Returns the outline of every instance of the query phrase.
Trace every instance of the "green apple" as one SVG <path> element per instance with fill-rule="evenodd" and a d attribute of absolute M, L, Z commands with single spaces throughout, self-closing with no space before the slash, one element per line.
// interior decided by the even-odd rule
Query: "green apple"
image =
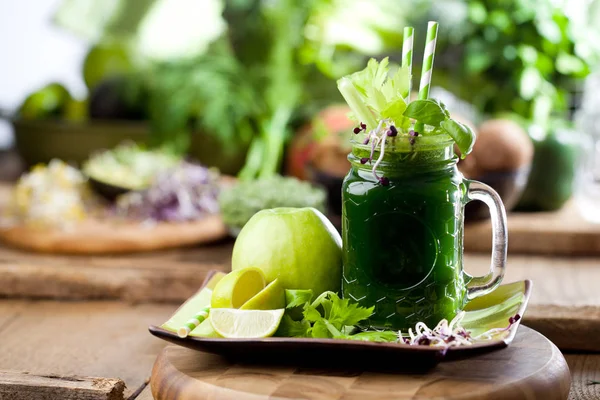
<path fill-rule="evenodd" d="M 268 282 L 278 279 L 283 289 L 312 289 L 316 296 L 325 291 L 340 291 L 342 276 L 342 242 L 339 233 L 321 212 L 312 208 L 277 208 L 259 211 L 251 218 L 241 231 L 234 246 L 232 258 L 232 271 L 248 267 L 257 267 L 263 271 Z"/>

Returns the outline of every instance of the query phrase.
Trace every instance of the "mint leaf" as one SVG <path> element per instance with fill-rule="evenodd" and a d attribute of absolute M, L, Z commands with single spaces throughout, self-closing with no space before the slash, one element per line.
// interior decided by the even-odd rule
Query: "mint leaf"
<path fill-rule="evenodd" d="M 441 104 L 434 100 L 430 99 L 424 100 L 415 100 L 409 104 L 403 114 L 404 116 L 415 119 L 419 122 L 436 127 L 449 118 L 448 111 Z"/>
<path fill-rule="evenodd" d="M 313 295 L 313 291 L 309 289 L 307 290 L 295 290 L 285 289 L 286 304 L 286 308 L 291 308 L 299 306 L 303 306 L 304 304 L 309 303 L 312 299 Z"/>
<path fill-rule="evenodd" d="M 276 336 L 285 337 L 307 337 L 311 326 L 309 322 L 305 320 L 301 321 L 294 321 L 291 316 L 285 314 L 280 324 L 276 333 Z"/>
<path fill-rule="evenodd" d="M 448 119 L 442 122 L 441 125 L 442 129 L 448 133 L 454 140 L 457 146 L 461 153 L 461 158 L 465 158 L 466 155 L 470 153 L 473 147 L 475 140 L 475 134 L 468 126 L 461 123 L 452 119 Z"/>

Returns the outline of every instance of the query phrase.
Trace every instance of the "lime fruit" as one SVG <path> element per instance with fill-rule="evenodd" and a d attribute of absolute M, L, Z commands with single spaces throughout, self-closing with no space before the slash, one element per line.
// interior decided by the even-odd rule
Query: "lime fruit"
<path fill-rule="evenodd" d="M 226 308 L 217 308 L 211 310 L 209 318 L 214 330 L 220 335 L 226 338 L 262 338 L 272 336 L 276 331 L 284 314 L 285 309 L 271 310 L 242 310 Z"/>
<path fill-rule="evenodd" d="M 29 95 L 22 104 L 19 110 L 19 115 L 25 119 L 42 119 L 50 117 L 57 117 L 62 114 L 68 102 L 72 100 L 71 96 L 66 88 L 60 84 L 56 83 L 52 83 L 45 86 L 39 90 Z"/>
<path fill-rule="evenodd" d="M 199 325 L 193 330 L 190 332 L 188 336 L 218 338 L 222 337 L 215 331 L 210 322 L 208 318 Z"/>
<path fill-rule="evenodd" d="M 283 288 L 278 279 L 275 279 L 260 292 L 243 304 L 239 309 L 246 310 L 269 310 L 285 308 L 285 293 Z"/>
<path fill-rule="evenodd" d="M 253 265 L 261 269 L 269 282 L 278 279 L 283 289 L 312 289 L 316 296 L 325 291 L 340 291 L 342 276 L 342 262 L 341 237 L 324 215 L 314 208 L 276 208 L 258 212 L 248 222 L 241 231 L 235 243 L 232 256 L 232 270 L 236 271 Z"/>
<path fill-rule="evenodd" d="M 164 329 L 175 332 L 184 325 L 195 315 L 201 310 L 208 306 L 210 306 L 213 290 L 217 284 L 226 274 L 219 272 L 214 275 L 204 287 L 204 288 L 191 297 L 174 313 L 170 319 L 161 326 Z M 200 327 L 199 325 L 193 332 L 195 333 Z"/>
<path fill-rule="evenodd" d="M 111 41 L 105 41 L 97 44 L 90 49 L 84 61 L 83 68 L 83 75 L 86 85 L 90 91 L 99 83 L 106 78 L 122 75 L 133 71 L 134 67 L 134 62 L 129 47 L 121 42 Z"/>
<path fill-rule="evenodd" d="M 265 288 L 266 282 L 264 273 L 259 268 L 251 267 L 239 269 L 228 274 L 219 281 L 215 287 L 211 299 L 211 308 L 238 308 Z"/>

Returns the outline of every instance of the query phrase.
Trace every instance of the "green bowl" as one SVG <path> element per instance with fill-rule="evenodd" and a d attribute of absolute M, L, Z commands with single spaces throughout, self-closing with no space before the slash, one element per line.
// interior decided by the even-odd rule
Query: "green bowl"
<path fill-rule="evenodd" d="M 94 152 L 106 149 L 110 149 L 125 141 L 134 141 L 141 144 L 147 143 L 148 137 L 148 129 L 145 124 L 133 121 L 93 121 L 80 123 L 58 120 L 13 120 L 13 125 L 17 150 L 27 165 L 31 166 L 40 163 L 46 163 L 55 158 L 79 165 L 89 157 Z"/>
<path fill-rule="evenodd" d="M 93 153 L 97 151 L 113 148 L 125 141 L 133 141 L 140 144 L 146 144 L 149 140 L 149 128 L 147 123 L 138 121 L 110 120 L 96 120 L 81 122 L 72 122 L 61 120 L 31 120 L 13 119 L 13 125 L 17 150 L 27 166 L 32 166 L 39 163 L 46 163 L 55 158 L 79 165 Z M 244 164 L 248 146 L 237 146 L 233 149 L 227 148 L 220 143 L 213 135 L 198 132 L 192 135 L 189 152 L 190 157 L 209 167 L 217 167 L 223 174 L 233 175 L 237 174 Z"/>

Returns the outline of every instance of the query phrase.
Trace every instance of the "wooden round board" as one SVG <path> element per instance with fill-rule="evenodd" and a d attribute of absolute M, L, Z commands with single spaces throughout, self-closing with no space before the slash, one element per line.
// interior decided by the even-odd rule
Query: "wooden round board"
<path fill-rule="evenodd" d="M 425 374 L 407 374 L 388 372 L 377 372 L 348 369 L 340 365 L 340 370 L 269 365 L 245 365 L 233 364 L 218 356 L 169 345 L 159 355 L 154 365 L 150 382 L 153 396 L 157 400 L 193 400 L 208 399 L 239 400 L 318 399 L 322 400 L 345 399 L 349 400 L 400 399 L 523 399 L 567 399 L 571 380 L 566 361 L 556 346 L 542 335 L 522 325 L 513 343 L 507 348 L 473 356 L 465 359 L 443 362 Z"/>
<path fill-rule="evenodd" d="M 7 228 L 0 228 L 0 240 L 10 245 L 24 249 L 40 252 L 68 254 L 104 254 L 127 253 L 150 251 L 210 242 L 227 237 L 227 229 L 219 215 L 212 215 L 197 221 L 177 223 L 159 223 L 147 226 L 139 223 L 126 223 L 94 220 L 85 222 L 69 230 L 57 230 L 37 229 L 24 226 L 15 226 Z"/>

